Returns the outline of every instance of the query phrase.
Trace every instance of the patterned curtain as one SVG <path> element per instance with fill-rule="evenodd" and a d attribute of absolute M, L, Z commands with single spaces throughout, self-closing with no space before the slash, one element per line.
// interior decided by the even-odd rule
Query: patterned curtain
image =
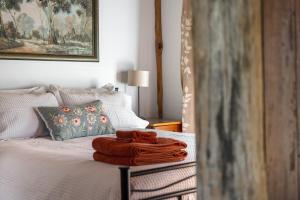
<path fill-rule="evenodd" d="M 192 17 L 191 0 L 183 0 L 182 22 L 181 23 L 181 77 L 183 93 L 183 110 L 182 112 L 183 132 L 190 132 L 195 133 L 195 117 L 194 94 L 194 72 L 193 59 L 192 36 Z"/>

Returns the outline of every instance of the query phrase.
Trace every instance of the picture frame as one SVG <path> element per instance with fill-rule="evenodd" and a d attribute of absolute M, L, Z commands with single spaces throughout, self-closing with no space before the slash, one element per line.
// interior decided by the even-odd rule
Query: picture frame
<path fill-rule="evenodd" d="M 4 0 L 0 2 L 0 59 L 25 60 L 67 61 L 92 62 L 99 62 L 99 4 L 98 0 L 65 0 L 58 4 L 56 0 L 23 0 L 16 1 Z M 10 6 L 10 2 L 16 3 Z"/>

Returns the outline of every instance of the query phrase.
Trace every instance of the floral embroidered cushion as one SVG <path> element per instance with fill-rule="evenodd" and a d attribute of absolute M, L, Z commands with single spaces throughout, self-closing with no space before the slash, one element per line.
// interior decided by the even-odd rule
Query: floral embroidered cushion
<path fill-rule="evenodd" d="M 103 110 L 102 102 L 98 100 L 87 104 L 75 106 L 48 107 L 38 107 L 37 110 L 49 130 L 53 140 L 58 140 L 60 141 L 75 138 L 89 136 L 101 135 L 108 134 L 112 134 L 116 132 L 112 125 L 109 119 Z"/>

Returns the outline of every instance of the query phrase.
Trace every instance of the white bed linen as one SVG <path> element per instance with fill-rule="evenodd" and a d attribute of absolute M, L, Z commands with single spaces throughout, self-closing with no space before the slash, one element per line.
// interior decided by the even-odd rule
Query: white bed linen
<path fill-rule="evenodd" d="M 41 138 L 21 140 L 16 140 L 0 141 L 0 199 L 3 200 L 96 200 L 120 200 L 120 181 L 119 166 L 102 163 L 93 161 L 92 155 L 94 151 L 91 146 L 91 142 L 94 137 L 86 137 L 63 141 L 53 141 L 48 138 Z M 188 143 L 188 149 L 189 157 L 183 162 L 195 161 L 195 143 L 193 134 L 177 134 L 161 131 L 158 136 L 165 137 L 173 137 Z M 159 165 L 152 165 L 136 167 L 131 168 L 134 171 L 167 165 L 161 164 Z M 159 181 L 163 181 L 167 177 L 162 177 Z M 170 163 L 174 165 L 179 163 Z"/>

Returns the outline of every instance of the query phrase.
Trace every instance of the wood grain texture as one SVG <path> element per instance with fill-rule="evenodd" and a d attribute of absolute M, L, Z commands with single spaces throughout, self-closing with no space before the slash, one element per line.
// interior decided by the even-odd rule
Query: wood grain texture
<path fill-rule="evenodd" d="M 295 5 L 296 10 L 295 15 L 296 35 L 296 37 L 295 35 L 297 41 L 296 46 L 297 44 L 296 55 L 296 66 L 295 66 L 297 77 L 296 76 L 297 92 L 297 153 L 296 157 L 297 161 L 297 171 L 298 175 L 297 184 L 297 192 L 298 190 L 297 197 L 299 200 L 300 196 L 300 151 L 300 106 L 300 67 L 299 69 L 300 63 L 300 1 L 295 1 L 296 7 Z"/>
<path fill-rule="evenodd" d="M 156 54 L 157 74 L 157 98 L 158 112 L 159 118 L 162 118 L 163 116 L 163 68 L 162 63 L 163 43 L 162 28 L 161 13 L 161 0 L 155 0 L 155 44 Z"/>
<path fill-rule="evenodd" d="M 298 134 L 297 99 L 297 75 L 296 57 L 297 51 L 295 14 L 296 10 L 295 0 L 264 0 L 264 60 L 265 74 L 265 114 L 266 150 L 267 162 L 268 184 L 269 197 L 273 200 L 280 200 L 284 199 L 291 200 L 295 200 L 299 199 L 298 172 L 298 153 L 297 142 Z"/>
<path fill-rule="evenodd" d="M 228 1 L 192 0 L 193 12 L 193 28 L 194 50 L 196 98 L 197 149 L 198 169 L 198 198 L 204 200 L 267 200 L 267 190 L 264 151 L 263 106 L 263 87 L 261 11 L 261 0 L 234 0 Z"/>
<path fill-rule="evenodd" d="M 161 130 L 163 130 L 175 132 L 182 132 L 182 122 L 178 120 L 159 119 L 147 119 L 148 122 L 149 120 L 149 124 L 147 128 Z"/>

